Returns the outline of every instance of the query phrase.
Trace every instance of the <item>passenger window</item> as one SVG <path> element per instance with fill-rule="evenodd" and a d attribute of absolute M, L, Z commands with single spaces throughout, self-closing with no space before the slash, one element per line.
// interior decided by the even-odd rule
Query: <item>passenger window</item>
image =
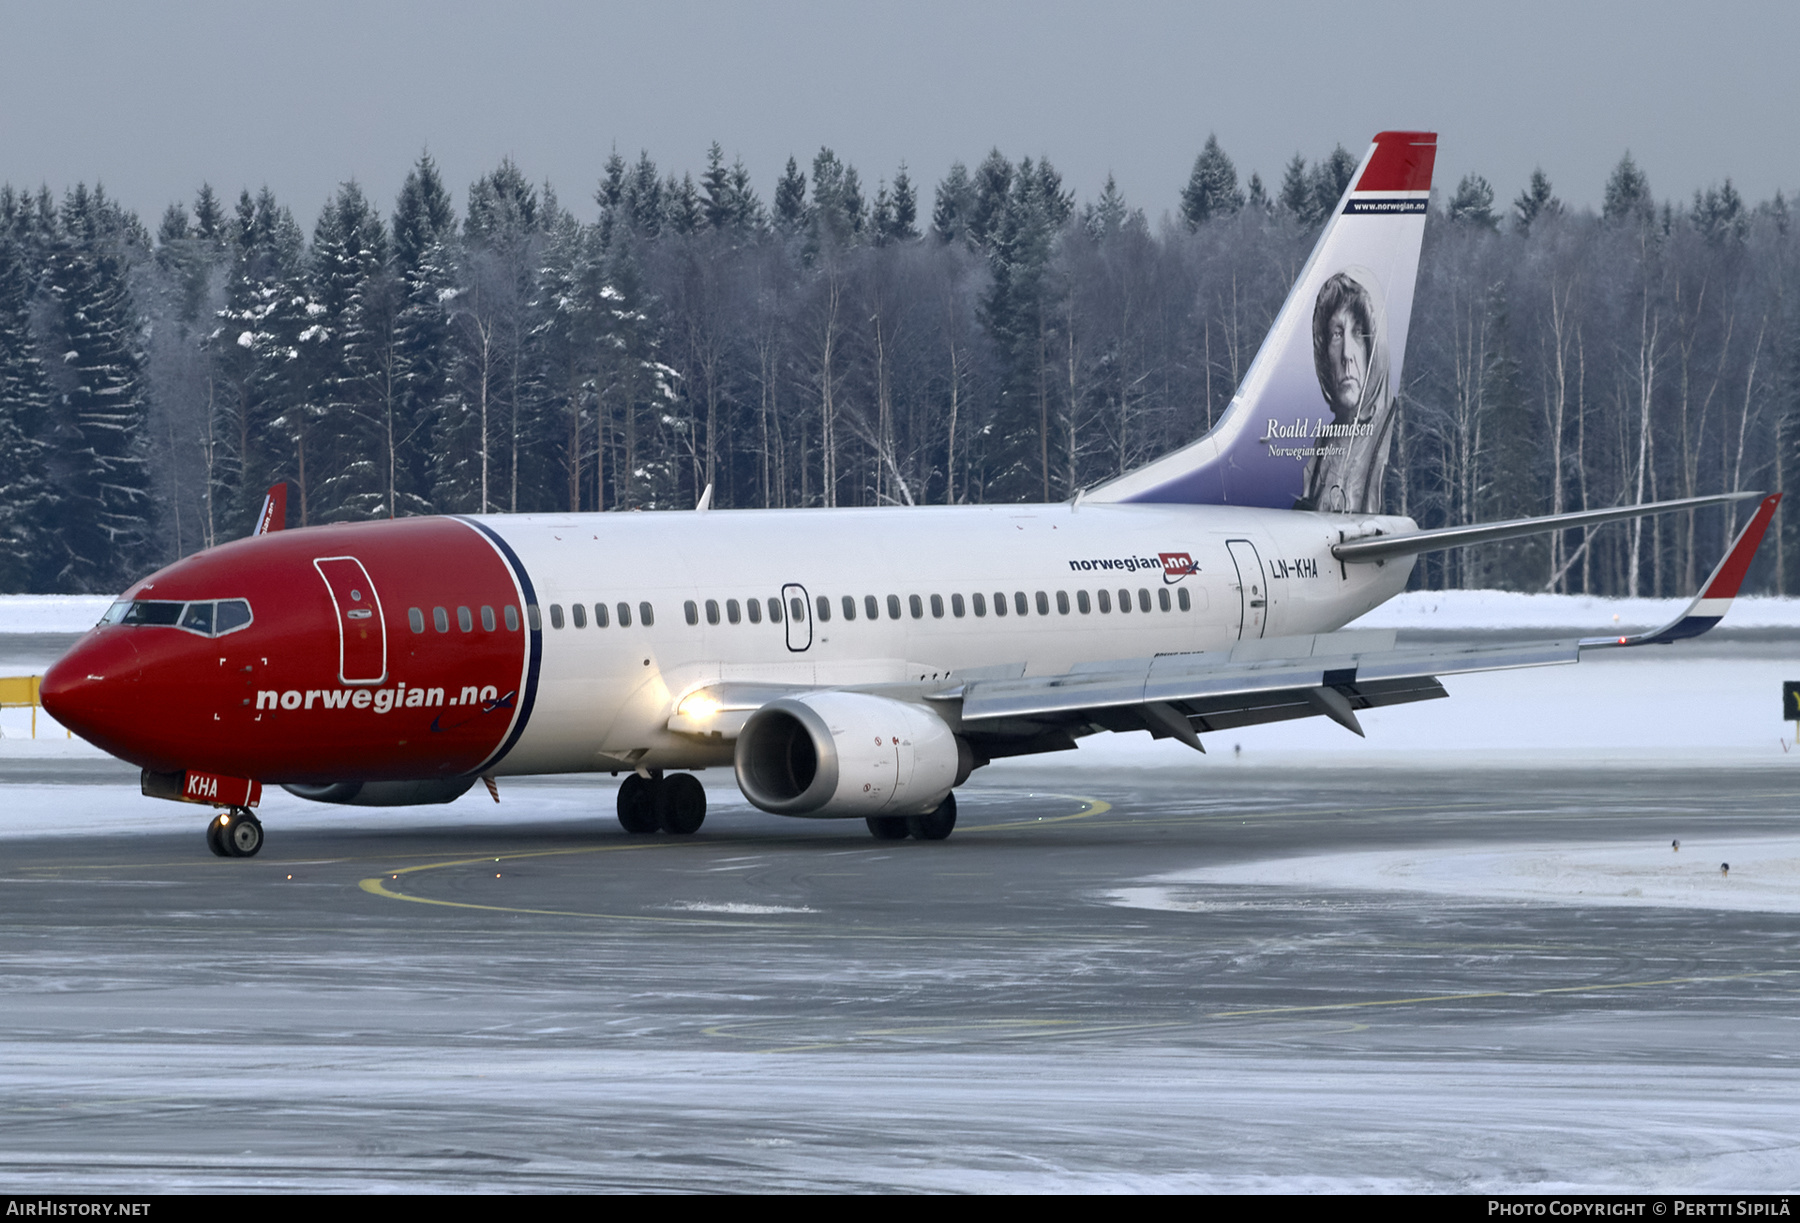
<path fill-rule="evenodd" d="M 460 631 L 466 633 L 473 630 L 473 618 L 470 609 L 466 606 L 458 606 L 457 611 L 457 620 Z"/>
<path fill-rule="evenodd" d="M 749 622 L 753 624 L 760 624 L 762 620 L 762 605 L 759 599 L 747 599 L 746 606 Z"/>
<path fill-rule="evenodd" d="M 879 603 L 874 595 L 866 595 L 864 599 L 864 609 L 866 618 L 872 621 L 879 619 Z"/>
<path fill-rule="evenodd" d="M 1035 600 L 1038 613 L 1041 617 L 1049 615 L 1049 603 L 1046 592 L 1038 591 L 1035 596 Z"/>
<path fill-rule="evenodd" d="M 630 604 L 620 601 L 616 606 L 617 623 L 621 628 L 630 627 L 632 622 Z"/>
<path fill-rule="evenodd" d="M 1021 616 L 1028 615 L 1029 611 L 1029 605 L 1026 593 L 1022 591 L 1016 591 L 1014 595 L 1014 608 L 1016 613 Z"/>
<path fill-rule="evenodd" d="M 974 614 L 978 617 L 985 617 L 987 613 L 986 599 L 982 593 L 977 592 L 971 596 Z"/>
<path fill-rule="evenodd" d="M 449 629 L 449 623 L 447 611 L 443 606 L 433 607 L 433 621 L 436 631 L 440 633 L 447 633 Z M 533 609 L 534 629 L 536 626 L 535 606 Z"/>
<path fill-rule="evenodd" d="M 996 616 L 1003 617 L 1008 614 L 1008 602 L 1004 592 L 995 592 L 994 597 L 994 611 Z"/>
<path fill-rule="evenodd" d="M 1091 605 L 1088 593 L 1084 590 L 1077 592 L 1076 597 L 1077 607 L 1081 614 L 1091 614 Z"/>
<path fill-rule="evenodd" d="M 1167 587 L 1158 588 L 1157 596 L 1160 608 L 1164 612 L 1169 612 L 1171 609 L 1171 599 L 1169 591 Z"/>
<path fill-rule="evenodd" d="M 710 599 L 705 602 L 706 616 L 708 624 L 716 626 L 720 623 L 720 606 L 717 600 Z"/>
<path fill-rule="evenodd" d="M 1097 596 L 1099 611 L 1104 614 L 1108 614 L 1112 611 L 1111 596 L 1109 590 L 1102 589 L 1097 592 Z"/>
<path fill-rule="evenodd" d="M 212 632 L 214 605 L 210 602 L 188 603 L 179 624 L 181 628 L 204 635 L 210 636 Z"/>
<path fill-rule="evenodd" d="M 595 603 L 594 608 L 594 623 L 596 628 L 606 628 L 609 624 L 609 616 L 607 606 L 603 603 Z"/>
<path fill-rule="evenodd" d="M 487 632 L 495 632 L 496 622 L 494 611 L 491 606 L 483 605 L 480 610 L 480 618 L 483 630 Z"/>
<path fill-rule="evenodd" d="M 853 596 L 842 596 L 841 603 L 843 616 L 846 621 L 854 621 L 856 617 L 856 602 Z"/>
<path fill-rule="evenodd" d="M 922 600 L 916 593 L 908 597 L 909 608 L 912 618 L 917 619 L 922 618 L 924 613 Z"/>
<path fill-rule="evenodd" d="M 1191 610 L 1191 600 L 1189 592 L 1185 586 L 1177 587 L 1177 597 L 1180 610 L 1185 612 Z"/>
<path fill-rule="evenodd" d="M 929 597 L 933 617 L 942 619 L 945 613 L 945 606 L 942 596 L 935 593 Z"/>
<path fill-rule="evenodd" d="M 780 623 L 782 619 L 782 608 L 780 598 L 770 597 L 767 601 L 768 618 L 771 623 Z"/>
<path fill-rule="evenodd" d="M 697 603 L 693 600 L 687 600 L 684 604 L 684 615 L 686 622 L 689 626 L 696 626 L 699 621 L 699 609 Z"/>
<path fill-rule="evenodd" d="M 951 607 L 953 616 L 957 618 L 961 618 L 965 616 L 965 604 L 963 596 L 959 593 L 954 593 L 951 597 Z"/>
<path fill-rule="evenodd" d="M 1118 592 L 1119 609 L 1121 613 L 1129 613 L 1132 609 L 1132 599 L 1129 590 L 1121 588 Z"/>
<path fill-rule="evenodd" d="M 900 601 L 897 595 L 891 594 L 887 596 L 887 607 L 889 619 L 896 620 L 901 619 L 901 612 Z"/>
<path fill-rule="evenodd" d="M 519 628 L 519 622 L 517 608 L 512 605 L 505 605 L 504 610 L 504 621 L 507 631 L 516 632 Z"/>
<path fill-rule="evenodd" d="M 826 596 L 821 595 L 816 598 L 818 617 L 819 622 L 829 622 L 831 615 L 831 606 L 830 599 Z"/>
<path fill-rule="evenodd" d="M 414 634 L 422 634 L 425 630 L 425 623 L 423 613 L 420 608 L 409 608 L 408 615 L 409 626 Z"/>
<path fill-rule="evenodd" d="M 1147 588 L 1140 588 L 1138 595 L 1139 610 L 1147 614 L 1151 609 L 1151 604 L 1149 592 Z"/>
<path fill-rule="evenodd" d="M 803 623 L 806 616 L 805 601 L 798 596 L 791 596 L 789 600 L 789 611 L 792 621 L 796 623 Z"/>
<path fill-rule="evenodd" d="M 580 604 L 573 604 L 570 609 L 573 625 L 577 629 L 584 628 L 586 624 L 586 615 L 585 606 Z"/>
<path fill-rule="evenodd" d="M 530 631 L 540 632 L 542 628 L 540 608 L 535 604 L 527 604 L 527 619 Z M 442 609 L 434 609 L 438 620 L 438 628 L 440 632 L 447 631 L 447 623 L 442 616 Z"/>
<path fill-rule="evenodd" d="M 223 635 L 248 625 L 252 618 L 250 607 L 247 600 L 221 600 L 217 605 L 214 624 L 214 635 Z M 422 620 L 416 631 L 423 631 Z"/>
<path fill-rule="evenodd" d="M 551 604 L 550 609 L 550 622 L 553 629 L 561 630 L 564 626 L 564 618 L 563 609 L 560 604 Z M 466 613 L 466 609 L 459 609 L 459 616 Z M 465 631 L 468 627 L 464 625 Z"/>
<path fill-rule="evenodd" d="M 1058 591 L 1056 594 L 1056 601 L 1058 613 L 1062 615 L 1068 615 L 1070 612 L 1070 602 L 1066 591 Z"/>
<path fill-rule="evenodd" d="M 654 612 L 652 604 L 646 601 L 638 605 L 641 624 L 645 627 L 653 626 L 654 620 Z"/>
<path fill-rule="evenodd" d="M 740 623 L 741 616 L 740 605 L 738 601 L 734 599 L 728 599 L 726 603 L 726 613 L 729 623 L 734 624 Z"/>

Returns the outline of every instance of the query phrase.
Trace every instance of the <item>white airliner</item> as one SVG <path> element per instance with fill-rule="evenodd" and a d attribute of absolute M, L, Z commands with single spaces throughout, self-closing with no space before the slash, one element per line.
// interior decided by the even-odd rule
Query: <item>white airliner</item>
<path fill-rule="evenodd" d="M 1780 496 L 1766 497 L 1688 612 L 1661 631 L 1636 637 L 1471 648 L 1398 649 L 1392 633 L 1338 631 L 1405 587 L 1417 553 L 1735 499 L 1722 496 L 1430 531 L 1378 510 L 1436 147 L 1430 133 L 1381 133 L 1370 146 L 1221 424 L 1196 443 L 1061 505 L 714 512 L 679 513 L 433 517 L 281 531 L 281 491 L 274 490 L 258 535 L 187 558 L 139 582 L 44 678 L 42 701 L 67 727 L 142 768 L 144 793 L 217 807 L 207 838 L 215 854 L 249 857 L 263 844 L 255 808 L 265 782 L 320 801 L 379 806 L 451 801 L 481 779 L 554 772 L 625 772 L 617 813 L 628 832 L 693 833 L 705 818 L 705 792 L 688 770 L 731 766 L 747 799 L 773 814 L 866 820 L 875 837 L 943 839 L 956 824 L 955 787 L 992 758 L 1071 749 L 1086 733 L 1141 730 L 1200 749 L 1208 731 L 1323 715 L 1358 733 L 1357 710 L 1443 696 L 1442 674 L 1576 661 L 1583 649 L 1670 641 L 1710 629 L 1734 596 Z"/>

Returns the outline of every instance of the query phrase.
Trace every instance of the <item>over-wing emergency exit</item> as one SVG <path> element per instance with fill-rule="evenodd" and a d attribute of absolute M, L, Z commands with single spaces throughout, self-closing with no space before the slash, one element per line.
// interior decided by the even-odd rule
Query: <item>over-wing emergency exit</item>
<path fill-rule="evenodd" d="M 877 838 L 943 839 L 956 825 L 955 788 L 991 759 L 1070 749 L 1087 733 L 1141 730 L 1203 750 L 1208 732 L 1298 717 L 1325 716 L 1360 735 L 1360 710 L 1444 696 L 1443 674 L 1575 662 L 1583 651 L 1671 641 L 1709 629 L 1736 594 L 1780 496 L 1764 497 L 1686 616 L 1643 637 L 1422 650 L 1398 648 L 1392 634 L 1340 630 L 1405 588 L 1417 553 L 1756 496 L 1726 495 L 1432 531 L 1381 511 L 1380 495 L 1408 329 L 1435 148 L 1433 134 L 1392 132 L 1375 137 L 1220 425 L 1192 445 L 1058 505 L 728 511 L 668 513 L 425 517 L 284 530 L 282 492 L 273 490 L 256 535 L 188 557 L 137 582 L 43 680 L 43 704 L 77 734 L 142 768 L 144 793 L 215 808 L 207 843 L 221 856 L 253 856 L 264 838 L 255 810 L 265 784 L 314 800 L 368 807 L 443 802 L 505 775 L 622 772 L 617 817 L 628 832 L 693 833 L 705 820 L 706 796 L 691 770 L 726 766 L 754 806 L 786 816 L 865 819 Z"/>

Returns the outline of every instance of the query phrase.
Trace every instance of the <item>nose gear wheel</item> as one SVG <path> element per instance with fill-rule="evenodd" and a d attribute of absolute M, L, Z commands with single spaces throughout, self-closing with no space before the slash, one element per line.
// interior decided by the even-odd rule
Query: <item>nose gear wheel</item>
<path fill-rule="evenodd" d="M 216 856 L 246 858 L 255 856 L 261 850 L 264 840 L 264 830 L 259 820 L 246 808 L 235 808 L 230 811 L 221 812 L 209 823 L 206 834 L 208 847 Z"/>

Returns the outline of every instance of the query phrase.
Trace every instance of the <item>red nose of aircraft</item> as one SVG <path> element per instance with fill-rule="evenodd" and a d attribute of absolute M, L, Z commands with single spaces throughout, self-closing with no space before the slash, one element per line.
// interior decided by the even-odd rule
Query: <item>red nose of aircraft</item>
<path fill-rule="evenodd" d="M 138 583 L 46 675 L 40 691 L 44 706 L 59 722 L 110 753 L 159 774 L 199 771 L 272 783 L 435 779 L 466 775 L 497 758 L 524 728 L 535 670 L 528 582 L 498 540 L 476 524 L 457 519 L 412 519 L 277 532 L 232 543 L 186 559 Z"/>
<path fill-rule="evenodd" d="M 90 634 L 48 669 L 40 687 L 40 698 L 46 711 L 65 727 L 107 751 L 131 759 L 129 748 L 139 717 L 138 705 L 143 669 L 134 634 L 95 632 Z"/>

